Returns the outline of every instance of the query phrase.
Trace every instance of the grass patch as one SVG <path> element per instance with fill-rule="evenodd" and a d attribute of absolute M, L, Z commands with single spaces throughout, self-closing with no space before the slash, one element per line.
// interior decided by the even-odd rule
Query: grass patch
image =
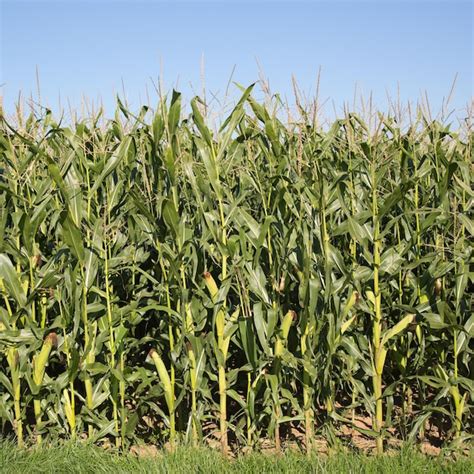
<path fill-rule="evenodd" d="M 422 454 L 411 448 L 404 448 L 392 455 L 370 456 L 354 453 L 335 453 L 329 457 L 313 456 L 309 457 L 301 453 L 287 452 L 278 457 L 260 453 L 251 453 L 228 461 L 217 451 L 206 448 L 195 449 L 182 447 L 171 453 L 163 451 L 153 458 L 140 458 L 102 449 L 93 445 L 68 443 L 58 444 L 25 450 L 18 449 L 14 444 L 5 441 L 0 443 L 0 472 L 12 474 L 21 473 L 115 473 L 207 473 L 286 473 L 389 473 L 394 474 L 433 473 L 459 473 L 474 472 L 474 458 L 472 454 L 455 460 L 444 456 L 430 457 Z"/>

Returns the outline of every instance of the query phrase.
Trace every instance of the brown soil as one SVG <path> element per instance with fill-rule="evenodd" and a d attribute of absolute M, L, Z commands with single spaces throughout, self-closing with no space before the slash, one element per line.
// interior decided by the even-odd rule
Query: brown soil
<path fill-rule="evenodd" d="M 367 454 L 375 453 L 376 444 L 374 439 L 361 433 L 357 428 L 364 429 L 371 429 L 371 417 L 358 415 L 354 417 L 354 427 L 343 425 L 339 426 L 337 434 L 343 445 L 343 449 L 350 449 Z M 296 426 L 290 425 L 281 441 L 282 451 L 295 451 L 302 452 L 306 451 L 304 431 Z M 418 445 L 421 452 L 427 455 L 436 456 L 440 454 L 442 441 L 437 426 L 428 426 L 424 438 Z M 215 423 L 209 422 L 203 428 L 207 434 L 204 444 L 212 449 L 221 450 L 219 428 Z M 160 455 L 160 451 L 155 445 L 133 445 L 130 449 L 130 453 L 138 457 L 155 457 Z M 317 434 L 313 437 L 311 450 L 325 457 L 330 454 L 331 448 L 325 436 Z M 268 438 L 262 438 L 254 449 L 266 455 L 273 456 L 281 454 L 277 450 L 273 441 Z M 387 455 L 394 455 L 404 442 L 400 439 L 395 438 L 395 429 L 388 429 L 391 437 L 386 440 L 386 446 L 385 450 Z M 234 457 L 239 454 L 246 454 L 252 452 L 253 448 L 246 446 L 240 448 L 230 442 L 229 457 Z M 168 442 L 163 449 L 170 450 Z"/>

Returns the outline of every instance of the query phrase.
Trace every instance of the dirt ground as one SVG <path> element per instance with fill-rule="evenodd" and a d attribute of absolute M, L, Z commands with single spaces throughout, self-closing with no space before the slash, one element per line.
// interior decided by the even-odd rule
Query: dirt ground
<path fill-rule="evenodd" d="M 371 417 L 358 415 L 354 417 L 354 427 L 342 424 L 336 427 L 336 434 L 340 444 L 337 449 L 345 449 L 366 454 L 374 453 L 376 447 L 374 439 L 364 434 L 356 428 L 371 430 Z M 423 438 L 417 445 L 420 451 L 425 455 L 436 456 L 441 453 L 442 440 L 436 426 L 428 425 Z M 304 431 L 296 426 L 289 425 L 282 436 L 281 446 L 282 450 L 306 451 Z M 240 447 L 234 443 L 230 443 L 230 456 L 248 453 L 254 450 L 270 455 L 278 455 L 274 441 L 269 438 L 262 438 L 254 448 L 248 446 Z M 204 444 L 216 450 L 220 450 L 220 440 L 218 426 L 210 422 L 205 428 L 206 436 Z M 323 456 L 330 454 L 331 448 L 328 437 L 316 432 L 312 441 L 312 450 Z M 157 446 L 146 444 L 144 445 L 133 445 L 130 449 L 130 453 L 139 457 L 152 457 L 160 455 L 160 450 Z M 385 450 L 388 455 L 396 453 L 404 442 L 396 437 L 395 429 L 389 429 L 390 436 L 385 441 Z M 168 450 L 173 449 L 167 443 L 164 447 Z"/>

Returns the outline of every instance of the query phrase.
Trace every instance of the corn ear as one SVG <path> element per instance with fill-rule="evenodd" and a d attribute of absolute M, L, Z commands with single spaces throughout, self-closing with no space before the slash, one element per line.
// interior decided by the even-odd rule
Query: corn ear
<path fill-rule="evenodd" d="M 57 346 L 57 336 L 55 333 L 51 333 L 44 339 L 43 345 L 39 354 L 35 357 L 34 361 L 33 380 L 36 385 L 40 386 L 43 380 L 45 371 L 49 358 L 52 348 Z"/>
<path fill-rule="evenodd" d="M 174 409 L 174 396 L 172 391 L 172 387 L 171 380 L 165 365 L 162 359 L 156 350 L 152 349 L 150 352 L 150 356 L 154 363 L 158 373 L 159 378 L 163 386 L 164 393 L 168 408 L 171 413 Z"/>
<path fill-rule="evenodd" d="M 212 275 L 208 272 L 205 272 L 203 276 L 204 278 L 205 283 L 213 303 L 217 303 L 218 287 Z"/>
<path fill-rule="evenodd" d="M 280 357 L 283 355 L 284 347 L 288 338 L 289 332 L 293 321 L 296 315 L 295 311 L 289 310 L 286 314 L 283 319 L 280 330 L 280 334 L 275 342 L 274 355 L 276 357 Z"/>

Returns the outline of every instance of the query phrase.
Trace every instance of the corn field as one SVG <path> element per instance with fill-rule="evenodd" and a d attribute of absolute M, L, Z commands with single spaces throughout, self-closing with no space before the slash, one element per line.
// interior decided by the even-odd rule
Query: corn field
<path fill-rule="evenodd" d="M 251 85 L 217 129 L 210 127 L 203 100 L 194 97 L 187 111 L 178 92 L 161 100 L 155 110 L 145 106 L 135 116 L 119 100 L 114 120 L 103 121 L 98 115 L 63 125 L 47 109 L 11 120 L 0 114 L 0 416 L 2 436 L 14 436 L 19 445 L 61 438 L 106 440 L 123 449 L 137 442 L 197 445 L 213 438 L 224 452 L 270 440 L 278 451 L 297 429 L 306 450 L 313 451 L 316 436 L 323 435 L 332 444 L 339 443 L 344 425 L 373 440 L 379 454 L 391 440 L 421 441 L 435 429 L 444 444 L 464 443 L 472 438 L 474 390 L 473 237 L 473 132 L 468 118 L 458 131 L 419 112 L 408 127 L 402 127 L 391 114 L 378 114 L 369 127 L 357 114 L 349 114 L 322 128 L 311 111 L 300 108 L 297 121 L 282 122 L 278 97 L 267 103 L 253 99 Z M 369 419 L 369 427 L 356 422 L 362 417 Z"/>

